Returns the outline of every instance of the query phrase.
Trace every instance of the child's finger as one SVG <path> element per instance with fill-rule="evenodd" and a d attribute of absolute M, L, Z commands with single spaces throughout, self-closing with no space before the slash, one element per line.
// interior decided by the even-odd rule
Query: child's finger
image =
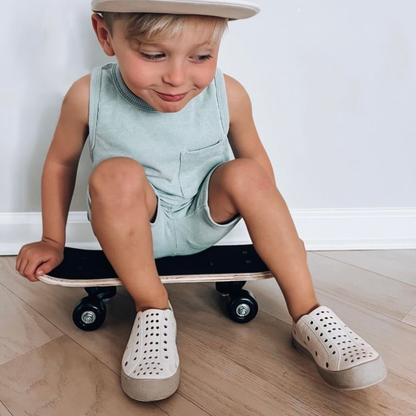
<path fill-rule="evenodd" d="M 18 269 L 19 274 L 25 277 L 26 277 L 24 273 L 25 271 L 25 269 L 28 263 L 28 260 L 24 259 L 23 258 L 20 262 Z"/>
<path fill-rule="evenodd" d="M 25 268 L 24 272 L 24 276 L 29 280 L 33 282 L 34 282 L 38 281 L 37 276 L 36 278 L 35 272 L 39 266 L 40 261 L 34 262 L 36 261 L 29 261 Z"/>
<path fill-rule="evenodd" d="M 36 271 L 35 274 L 37 276 L 45 275 L 49 273 L 54 267 L 51 263 L 51 261 L 47 261 L 39 266 Z"/>

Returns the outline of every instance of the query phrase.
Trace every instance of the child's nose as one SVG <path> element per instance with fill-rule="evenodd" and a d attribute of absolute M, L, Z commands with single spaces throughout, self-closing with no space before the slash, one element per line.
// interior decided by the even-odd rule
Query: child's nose
<path fill-rule="evenodd" d="M 172 85 L 178 87 L 185 84 L 187 76 L 186 69 L 184 65 L 182 63 L 174 62 L 167 69 L 163 77 L 163 81 Z M 180 91 L 178 92 L 182 92 L 184 91 Z"/>

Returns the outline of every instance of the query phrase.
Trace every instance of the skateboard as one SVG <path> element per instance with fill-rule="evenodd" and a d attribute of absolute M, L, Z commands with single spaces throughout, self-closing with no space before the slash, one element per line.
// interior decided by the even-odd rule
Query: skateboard
<path fill-rule="evenodd" d="M 232 320 L 239 323 L 245 323 L 251 321 L 256 315 L 258 311 L 258 304 L 253 294 L 249 291 L 243 289 L 244 284 L 248 281 L 273 277 L 267 266 L 261 259 L 255 250 L 252 244 L 247 245 L 218 245 L 192 255 L 159 258 L 155 260 L 157 269 L 162 283 L 182 283 L 215 282 L 217 291 L 227 298 L 227 312 Z M 47 275 L 39 276 L 39 280 L 48 284 L 70 287 L 84 287 L 88 295 L 77 303 L 73 312 L 73 321 L 78 328 L 87 331 L 97 330 L 104 322 L 106 315 L 106 302 L 116 294 L 116 286 L 122 285 L 121 281 L 102 250 L 86 250 L 77 248 L 65 247 L 63 262 Z"/>

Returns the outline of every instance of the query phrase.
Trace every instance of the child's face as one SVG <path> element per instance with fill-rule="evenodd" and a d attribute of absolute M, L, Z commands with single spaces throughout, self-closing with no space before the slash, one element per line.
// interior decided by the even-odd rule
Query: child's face
<path fill-rule="evenodd" d="M 127 86 L 133 93 L 141 98 L 158 111 L 167 113 L 180 111 L 195 97 L 203 91 L 213 80 L 216 71 L 219 48 L 219 43 L 210 43 L 210 30 L 204 30 L 204 21 L 195 19 L 190 30 L 177 37 L 164 40 L 155 44 L 145 44 L 135 45 L 125 40 L 123 29 L 123 22 L 119 20 L 114 22 L 113 37 L 109 36 L 109 42 L 113 51 L 117 58 L 122 76 Z M 174 95 L 182 95 L 172 99 L 161 94 Z"/>

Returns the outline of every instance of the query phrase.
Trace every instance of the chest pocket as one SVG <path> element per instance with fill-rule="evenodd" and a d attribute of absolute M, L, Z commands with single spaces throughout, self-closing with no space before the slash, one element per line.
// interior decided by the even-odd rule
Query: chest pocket
<path fill-rule="evenodd" d="M 225 161 L 226 140 L 221 141 L 208 147 L 202 149 L 183 152 L 180 155 L 180 159 L 179 180 L 182 196 L 186 198 L 191 198 L 197 194 L 199 187 L 208 173 L 216 166 Z"/>

